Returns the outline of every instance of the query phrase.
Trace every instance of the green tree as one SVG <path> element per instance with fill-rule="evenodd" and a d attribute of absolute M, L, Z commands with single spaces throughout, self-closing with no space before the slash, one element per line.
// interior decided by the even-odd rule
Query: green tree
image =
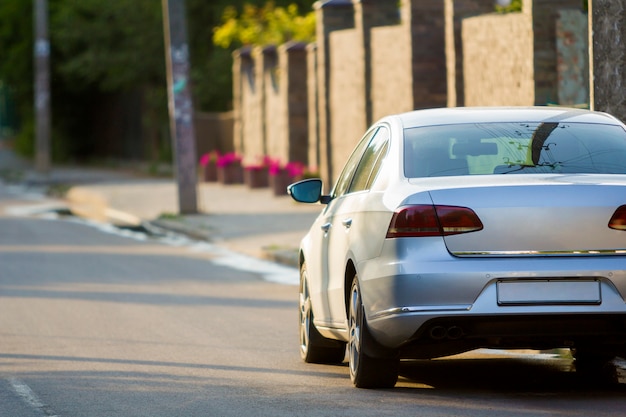
<path fill-rule="evenodd" d="M 213 44 L 214 28 L 223 25 L 223 17 L 226 9 L 235 10 L 237 14 L 242 13 L 246 4 L 262 8 L 268 0 L 212 0 L 208 2 L 204 0 L 187 0 L 190 47 L 191 51 L 191 69 L 193 84 L 193 93 L 196 110 L 205 111 L 224 111 L 232 108 L 232 52 L 239 46 L 234 42 L 226 49 Z M 310 12 L 315 0 L 276 0 L 272 2 L 278 7 L 286 8 L 292 4 L 296 5 L 300 12 Z"/>
<path fill-rule="evenodd" d="M 497 3 L 496 2 L 495 9 L 497 12 L 502 13 L 521 12 L 522 10 L 522 0 L 512 0 L 506 5 L 501 5 Z"/>
<path fill-rule="evenodd" d="M 224 12 L 221 25 L 215 28 L 213 42 L 223 48 L 230 48 L 232 44 L 238 47 L 244 45 L 267 45 L 271 44 L 278 45 L 291 40 L 309 42 L 313 41 L 315 33 L 315 16 L 312 11 L 304 15 L 299 14 L 297 5 L 292 4 L 285 8 L 275 6 L 273 2 L 268 2 L 262 8 L 249 4 L 244 5 L 243 11 L 240 15 L 234 7 L 227 7 Z"/>
<path fill-rule="evenodd" d="M 122 91 L 146 85 L 162 85 L 164 77 L 163 31 L 160 2 L 153 0 L 65 0 L 62 7 L 58 8 L 52 17 L 51 26 L 55 29 L 52 33 L 52 43 L 57 47 L 59 71 L 67 80 L 71 80 L 70 88 L 82 89 L 94 86 L 103 91 Z"/>
<path fill-rule="evenodd" d="M 11 90 L 17 106 L 17 115 L 21 123 L 20 137 L 16 144 L 19 150 L 24 153 L 32 153 L 32 137 L 34 130 L 32 124 L 33 105 L 33 10 L 31 1 L 12 1 L 2 0 L 0 4 L 0 78 Z"/>
<path fill-rule="evenodd" d="M 119 104 L 129 106 L 123 100 L 130 94 L 140 94 L 144 129 L 152 130 L 152 156 L 158 147 L 161 153 L 166 152 L 170 141 L 159 132 L 168 123 L 161 0 L 48 0 L 50 16 L 51 62 L 52 143 L 54 159 L 92 157 L 102 145 L 95 140 L 97 127 L 93 123 L 94 115 L 98 113 L 104 100 L 117 96 Z M 232 52 L 236 44 L 224 49 L 213 44 L 214 27 L 221 25 L 224 12 L 230 6 L 241 12 L 245 3 L 263 6 L 266 0 L 186 0 L 191 62 L 192 89 L 196 111 L 224 111 L 231 108 L 232 92 Z M 32 151 L 34 139 L 33 98 L 33 0 L 0 0 L 0 78 L 13 92 L 21 124 L 18 145 L 23 152 Z M 287 10 L 290 3 L 298 4 L 299 10 L 310 11 L 315 0 L 276 0 L 274 4 Z"/>
<path fill-rule="evenodd" d="M 148 157 L 153 160 L 169 158 L 170 143 L 161 136 L 162 126 L 168 124 L 165 73 L 165 62 L 161 2 L 153 0 L 62 0 L 62 4 L 51 17 L 52 44 L 56 46 L 57 68 L 67 90 L 71 93 L 92 97 L 113 96 L 120 100 L 133 95 L 140 98 L 143 137 L 148 143 L 146 151 Z M 86 153 L 93 152 L 93 147 L 85 149 Z M 89 131 L 93 126 L 86 126 Z"/>

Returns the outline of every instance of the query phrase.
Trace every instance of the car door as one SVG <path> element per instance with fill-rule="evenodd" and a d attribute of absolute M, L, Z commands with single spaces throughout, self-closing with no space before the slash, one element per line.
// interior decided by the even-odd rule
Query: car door
<path fill-rule="evenodd" d="M 332 324 L 333 328 L 346 326 L 345 301 L 345 274 L 347 261 L 352 255 L 351 249 L 354 237 L 354 222 L 364 222 L 363 209 L 367 204 L 367 195 L 380 163 L 388 148 L 389 132 L 387 126 L 378 126 L 368 131 L 357 146 L 345 166 L 331 195 L 333 198 L 327 209 L 324 225 L 326 229 L 323 243 L 322 256 L 325 273 L 326 290 Z"/>

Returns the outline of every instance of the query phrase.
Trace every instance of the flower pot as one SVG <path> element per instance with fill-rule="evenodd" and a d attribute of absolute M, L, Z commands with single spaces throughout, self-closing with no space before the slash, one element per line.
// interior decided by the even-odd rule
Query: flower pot
<path fill-rule="evenodd" d="M 253 188 L 261 188 L 268 187 L 269 184 L 268 171 L 267 167 L 248 167 L 244 169 L 244 182 L 248 187 Z"/>
<path fill-rule="evenodd" d="M 269 177 L 270 186 L 275 196 L 282 196 L 287 195 L 287 186 L 293 182 L 293 178 L 287 170 L 282 169 Z"/>
<path fill-rule="evenodd" d="M 217 171 L 218 181 L 223 184 L 239 184 L 243 183 L 243 170 L 242 166 L 238 163 L 231 163 L 224 166 L 218 166 Z"/>
<path fill-rule="evenodd" d="M 205 165 L 201 165 L 201 180 L 204 182 L 214 182 L 218 180 L 217 171 L 217 167 L 215 163 L 211 162 Z"/>

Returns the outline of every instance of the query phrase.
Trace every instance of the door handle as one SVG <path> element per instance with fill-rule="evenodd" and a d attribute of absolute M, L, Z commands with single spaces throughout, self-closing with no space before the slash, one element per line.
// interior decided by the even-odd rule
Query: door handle
<path fill-rule="evenodd" d="M 328 232 L 331 226 L 331 223 L 326 223 L 321 226 L 321 229 L 326 233 Z"/>
<path fill-rule="evenodd" d="M 343 220 L 342 221 L 343 226 L 347 228 L 350 228 L 352 223 L 352 218 L 348 218 Z"/>

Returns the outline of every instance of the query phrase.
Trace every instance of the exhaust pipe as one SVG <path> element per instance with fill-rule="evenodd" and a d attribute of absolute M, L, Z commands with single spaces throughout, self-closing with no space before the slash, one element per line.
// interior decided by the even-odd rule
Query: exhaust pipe
<path fill-rule="evenodd" d="M 430 329 L 429 334 L 432 340 L 441 340 L 446 338 L 452 340 L 456 340 L 462 338 L 464 335 L 463 328 L 456 326 L 452 326 L 446 329 L 445 327 L 441 326 L 435 326 Z"/>
<path fill-rule="evenodd" d="M 430 337 L 435 340 L 440 340 L 445 338 L 447 333 L 446 329 L 442 326 L 435 326 L 430 329 Z"/>
<path fill-rule="evenodd" d="M 460 327 L 456 326 L 453 326 L 447 329 L 447 335 L 449 339 L 455 340 L 460 339 L 463 335 L 463 331 Z"/>

